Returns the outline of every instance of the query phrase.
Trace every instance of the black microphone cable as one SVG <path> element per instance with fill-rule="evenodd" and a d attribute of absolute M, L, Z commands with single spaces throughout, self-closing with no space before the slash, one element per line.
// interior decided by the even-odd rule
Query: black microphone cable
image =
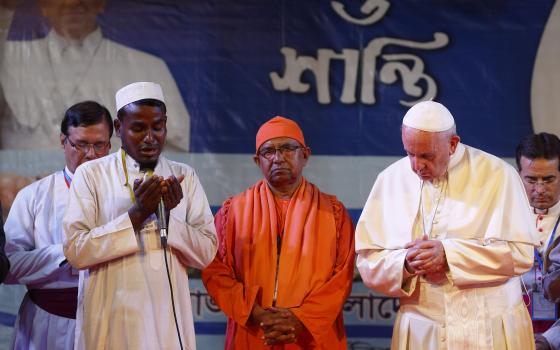
<path fill-rule="evenodd" d="M 167 217 L 164 204 L 162 199 L 160 199 L 160 203 L 158 204 L 157 215 L 159 218 L 158 222 L 160 233 L 161 244 L 163 248 L 164 257 L 166 269 L 170 290 L 171 301 L 174 319 L 178 337 L 180 349 L 183 350 L 183 346 L 179 328 L 174 300 L 174 296 L 168 261 L 167 256 L 167 240 L 168 230 Z"/>
<path fill-rule="evenodd" d="M 161 244 L 163 248 L 163 252 L 166 269 L 166 272 L 170 289 L 171 302 L 176 329 L 180 347 L 181 350 L 184 350 L 183 345 L 181 337 L 177 318 L 176 309 L 174 301 L 174 296 L 172 284 L 167 256 L 167 236 L 168 230 L 167 219 L 164 205 L 162 200 L 160 198 L 160 203 L 158 203 L 157 211 L 159 230 L 160 228 L 160 236 Z M 145 173 L 143 181 L 150 176 L 149 172 L 144 171 Z"/>
<path fill-rule="evenodd" d="M 163 248 L 165 264 L 170 290 L 171 300 L 174 319 L 178 338 L 180 347 L 181 350 L 183 350 L 183 346 L 181 337 L 177 318 L 175 305 L 174 300 L 174 296 L 170 273 L 167 257 L 167 236 L 165 236 L 161 235 L 161 243 Z"/>

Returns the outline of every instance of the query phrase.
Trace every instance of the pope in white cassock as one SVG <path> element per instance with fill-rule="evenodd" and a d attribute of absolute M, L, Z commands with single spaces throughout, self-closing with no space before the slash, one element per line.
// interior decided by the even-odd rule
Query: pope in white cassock
<path fill-rule="evenodd" d="M 70 185 L 76 168 L 82 163 L 107 155 L 110 149 L 110 138 L 113 132 L 111 115 L 106 108 L 93 101 L 85 101 L 72 106 L 66 112 L 60 129 L 60 144 L 64 152 L 66 164 L 65 168 L 31 184 L 20 191 L 14 201 L 5 225 L 6 239 L 6 252 L 12 265 L 5 283 L 26 285 L 28 291 L 20 307 L 15 325 L 12 348 L 20 350 L 72 350 L 74 345 L 74 334 L 78 288 L 78 272 L 68 264 L 63 252 L 64 234 L 62 228 L 62 218 L 66 210 Z"/>
<path fill-rule="evenodd" d="M 187 165 L 169 160 L 160 155 L 166 136 L 166 110 L 162 90 L 158 84 L 141 82 L 127 85 L 116 93 L 117 117 L 114 122 L 116 132 L 121 139 L 122 148 L 109 156 L 84 164 L 76 171 L 70 192 L 68 208 L 63 220 L 63 228 L 67 238 L 64 248 L 65 255 L 72 266 L 86 271 L 80 275 L 76 332 L 76 349 L 179 349 L 181 340 L 185 349 L 195 349 L 194 329 L 187 272 L 187 266 L 202 269 L 212 261 L 217 249 L 217 238 L 212 216 L 205 193 L 193 169 Z M 167 242 L 161 240 L 155 213 L 161 198 L 164 202 L 169 231 Z M 169 283 L 166 271 L 167 261 L 169 266 Z"/>
<path fill-rule="evenodd" d="M 387 295 L 400 298 L 400 309 L 395 322 L 391 349 L 436 349 L 534 349 L 531 320 L 522 299 L 519 276 L 532 266 L 534 247 L 538 242 L 526 195 L 517 172 L 502 160 L 487 153 L 460 143 L 452 115 L 443 105 L 430 101 L 417 103 L 404 116 L 402 128 L 402 141 L 408 156 L 394 163 L 380 173 L 373 187 L 357 225 L 356 236 L 357 266 L 364 282 L 368 287 Z"/>

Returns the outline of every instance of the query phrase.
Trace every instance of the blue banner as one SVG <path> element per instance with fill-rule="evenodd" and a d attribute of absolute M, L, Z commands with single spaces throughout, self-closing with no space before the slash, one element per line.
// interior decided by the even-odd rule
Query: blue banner
<path fill-rule="evenodd" d="M 97 19 L 104 37 L 163 59 L 171 72 L 190 114 L 190 152 L 254 153 L 253 138 L 259 125 L 274 115 L 285 115 L 295 119 L 300 123 L 315 154 L 336 155 L 403 155 L 399 130 L 401 119 L 408 106 L 420 100 L 433 98 L 447 105 L 456 118 L 459 132 L 465 142 L 500 156 L 511 156 L 519 139 L 532 131 L 530 98 L 533 67 L 538 47 L 553 1 L 485 1 L 453 2 L 437 0 L 369 1 L 294 1 L 249 0 L 232 2 L 223 1 L 110 1 Z M 17 10 L 9 36 L 10 40 L 37 39 L 45 35 L 50 28 L 33 5 Z"/>

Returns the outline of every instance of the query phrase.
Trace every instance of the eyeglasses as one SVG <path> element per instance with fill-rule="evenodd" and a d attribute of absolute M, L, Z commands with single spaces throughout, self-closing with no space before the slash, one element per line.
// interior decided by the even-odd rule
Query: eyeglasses
<path fill-rule="evenodd" d="M 533 178 L 525 178 L 523 179 L 525 183 L 533 187 L 535 187 L 539 185 L 543 187 L 550 187 L 556 183 L 558 178 L 554 177 L 548 177 L 546 178 L 539 179 Z"/>
<path fill-rule="evenodd" d="M 89 148 L 93 148 L 95 154 L 101 154 L 105 152 L 110 144 L 110 142 L 98 142 L 94 144 L 87 143 L 83 142 L 78 142 L 76 143 L 72 142 L 68 136 L 67 135 L 64 142 L 68 141 L 72 148 L 76 150 L 76 151 L 81 154 L 85 154 L 91 149 Z"/>
<path fill-rule="evenodd" d="M 301 149 L 305 147 L 287 144 L 284 144 L 279 147 L 267 147 L 260 150 L 259 150 L 258 154 L 262 157 L 268 160 L 273 160 L 278 150 L 281 153 L 283 157 L 292 157 L 298 149 Z"/>

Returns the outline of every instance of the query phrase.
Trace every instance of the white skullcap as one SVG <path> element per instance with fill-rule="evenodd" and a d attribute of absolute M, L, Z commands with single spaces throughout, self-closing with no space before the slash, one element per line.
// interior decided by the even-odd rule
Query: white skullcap
<path fill-rule="evenodd" d="M 161 86 L 159 84 L 150 82 L 136 82 L 128 85 L 118 90 L 116 94 L 116 110 L 119 111 L 123 107 L 130 103 L 138 101 L 144 99 L 153 99 L 158 100 L 165 103 Z"/>
<path fill-rule="evenodd" d="M 448 130 L 453 127 L 455 123 L 453 117 L 447 108 L 441 104 L 433 101 L 424 101 L 416 104 L 410 108 L 404 116 L 402 124 L 408 127 L 428 132 L 440 132 Z"/>

